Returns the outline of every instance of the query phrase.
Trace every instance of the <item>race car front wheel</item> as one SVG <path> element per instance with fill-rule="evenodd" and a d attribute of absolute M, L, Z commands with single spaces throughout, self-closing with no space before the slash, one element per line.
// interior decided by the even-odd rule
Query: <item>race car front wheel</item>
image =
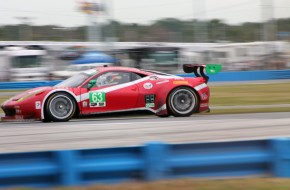
<path fill-rule="evenodd" d="M 198 100 L 199 102 L 197 95 L 195 91 L 187 87 L 179 87 L 175 89 L 170 93 L 170 94 L 167 101 L 167 106 L 168 104 L 169 110 L 168 110 L 173 116 L 182 117 L 189 116 L 195 112 L 198 108 Z"/>
<path fill-rule="evenodd" d="M 48 98 L 48 100 L 45 106 L 46 118 L 47 116 L 49 120 L 54 121 L 67 121 L 71 119 L 75 113 L 76 109 L 76 104 L 72 97 L 69 94 L 65 93 L 56 93 L 54 94 Z"/>

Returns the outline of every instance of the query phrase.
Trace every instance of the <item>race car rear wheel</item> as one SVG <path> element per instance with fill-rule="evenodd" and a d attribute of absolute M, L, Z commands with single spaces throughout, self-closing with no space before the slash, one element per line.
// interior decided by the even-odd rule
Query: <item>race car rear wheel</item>
<path fill-rule="evenodd" d="M 187 87 L 178 87 L 171 92 L 168 98 L 167 103 L 169 111 L 173 116 L 182 117 L 189 116 L 195 112 L 198 108 L 199 100 L 197 95 L 195 91 Z"/>
<path fill-rule="evenodd" d="M 47 117 L 52 121 L 67 121 L 71 119 L 75 113 L 76 111 L 76 104 L 72 97 L 69 94 L 65 93 L 56 93 L 54 94 L 48 98 L 48 100 L 45 106 L 45 112 Z"/>

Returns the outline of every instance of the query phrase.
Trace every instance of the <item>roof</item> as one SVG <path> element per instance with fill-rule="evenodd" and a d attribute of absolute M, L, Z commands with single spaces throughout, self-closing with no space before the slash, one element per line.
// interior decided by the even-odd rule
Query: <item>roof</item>
<path fill-rule="evenodd" d="M 136 68 L 128 67 L 112 66 L 96 66 L 98 67 L 94 68 L 100 72 L 113 71 L 119 70 L 117 71 L 126 71 L 131 72 L 142 73 L 148 75 L 153 74 L 147 71 L 141 70 Z"/>

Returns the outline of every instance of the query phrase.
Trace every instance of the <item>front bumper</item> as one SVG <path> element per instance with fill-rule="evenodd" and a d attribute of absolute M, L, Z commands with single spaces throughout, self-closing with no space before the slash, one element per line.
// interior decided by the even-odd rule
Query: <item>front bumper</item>
<path fill-rule="evenodd" d="M 13 101 L 7 101 L 9 102 L 5 102 L 2 106 L 1 104 L 1 108 L 4 112 L 4 116 L 1 117 L 1 121 L 13 121 L 32 120 L 40 120 L 40 113 L 36 112 L 30 104 L 31 103 L 20 103 Z"/>

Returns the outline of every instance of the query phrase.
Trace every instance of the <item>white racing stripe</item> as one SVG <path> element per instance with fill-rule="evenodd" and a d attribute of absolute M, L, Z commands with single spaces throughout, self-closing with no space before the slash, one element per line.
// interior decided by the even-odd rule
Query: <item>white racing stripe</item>
<path fill-rule="evenodd" d="M 197 91 L 203 90 L 202 89 L 207 87 L 208 86 L 204 83 L 201 84 L 193 88 Z"/>

